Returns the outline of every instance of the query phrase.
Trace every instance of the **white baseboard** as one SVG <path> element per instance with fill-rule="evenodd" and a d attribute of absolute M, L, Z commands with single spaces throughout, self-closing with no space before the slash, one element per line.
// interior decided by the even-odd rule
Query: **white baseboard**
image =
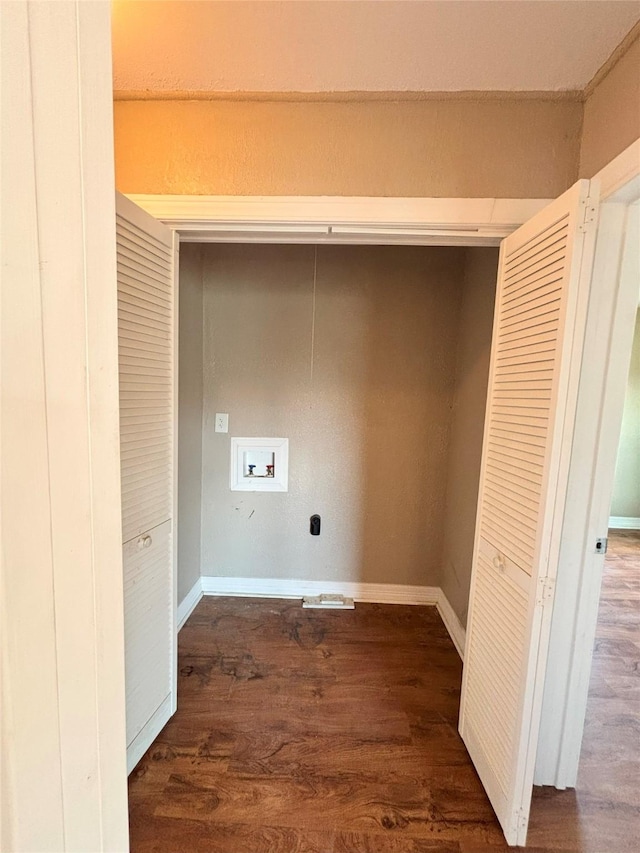
<path fill-rule="evenodd" d="M 440 589 L 437 605 L 437 609 L 452 640 L 461 658 L 464 659 L 464 653 L 466 637 L 466 631 L 452 607 L 442 589 Z"/>
<path fill-rule="evenodd" d="M 173 713 L 173 697 L 170 692 L 163 701 L 156 711 L 127 748 L 127 774 L 129 775 L 135 767 L 169 720 Z"/>
<path fill-rule="evenodd" d="M 177 611 L 177 630 L 180 630 L 203 596 L 202 585 L 202 578 L 198 578 L 188 593 L 178 606 Z"/>
<path fill-rule="evenodd" d="M 634 517 L 609 517 L 609 529 L 632 529 L 636 530 L 640 529 L 640 518 Z"/>
<path fill-rule="evenodd" d="M 325 594 L 339 594 L 361 602 L 418 605 L 437 605 L 441 589 L 437 587 L 352 582 L 312 581 L 285 579 L 269 579 L 203 576 L 201 580 L 204 595 L 259 597 L 300 599 L 306 596 L 313 596 Z"/>

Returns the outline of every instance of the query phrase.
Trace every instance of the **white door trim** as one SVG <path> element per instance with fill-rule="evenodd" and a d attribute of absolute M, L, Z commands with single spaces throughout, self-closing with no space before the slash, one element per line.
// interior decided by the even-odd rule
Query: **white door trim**
<path fill-rule="evenodd" d="M 562 788 L 576 786 L 590 676 L 604 557 L 595 551 L 596 539 L 607 536 L 609 513 L 638 295 L 640 224 L 638 204 L 640 197 L 640 139 L 597 174 L 603 193 L 587 322 L 587 341 L 580 380 L 579 407 L 573 442 L 569 489 L 562 534 L 561 553 L 549 652 L 551 664 L 547 669 L 539 745 L 534 783 Z"/>
<path fill-rule="evenodd" d="M 172 480 L 173 499 L 172 516 L 172 578 L 173 582 L 172 635 L 173 639 L 172 660 L 172 690 L 170 716 L 177 712 L 178 680 L 178 635 L 179 629 L 178 596 L 178 492 L 179 430 L 179 263 L 180 241 L 179 235 L 174 230 L 173 239 L 173 318 L 172 341 L 173 399 L 173 435 Z"/>
<path fill-rule="evenodd" d="M 602 201 L 607 202 L 634 203 L 640 196 L 640 137 L 605 166 L 596 176 L 600 183 Z"/>
<path fill-rule="evenodd" d="M 182 242 L 299 243 L 498 246 L 500 241 L 549 203 L 549 199 L 329 197 L 255 197 L 131 194 L 129 198 L 156 218 L 179 232 Z"/>
<path fill-rule="evenodd" d="M 2 630 L 0 848 L 4 850 L 128 851 L 125 727 L 124 648 L 118 417 L 118 372 L 110 5 L 106 2 L 22 2 L 0 3 L 2 39 L 3 118 L 11 130 L 3 137 L 2 414 Z"/>

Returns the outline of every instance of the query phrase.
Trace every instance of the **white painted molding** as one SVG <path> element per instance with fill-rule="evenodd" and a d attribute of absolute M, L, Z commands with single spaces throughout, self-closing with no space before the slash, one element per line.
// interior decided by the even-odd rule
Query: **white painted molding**
<path fill-rule="evenodd" d="M 443 590 L 440 588 L 437 604 L 438 611 L 461 659 L 464 660 L 464 655 L 466 636 L 466 631 L 452 607 Z"/>
<path fill-rule="evenodd" d="M 202 579 L 199 577 L 187 594 L 178 605 L 176 619 L 178 633 L 197 605 L 203 596 L 202 585 Z"/>
<path fill-rule="evenodd" d="M 204 595 L 280 598 L 300 599 L 304 597 L 325 594 L 340 594 L 360 602 L 417 605 L 436 605 L 440 597 L 440 587 L 330 581 L 312 581 L 288 579 L 245 578 L 202 576 L 202 591 Z"/>
<path fill-rule="evenodd" d="M 609 518 L 609 529 L 625 529 L 640 530 L 640 517 L 612 517 Z"/>
<path fill-rule="evenodd" d="M 126 851 L 129 847 L 126 776 L 125 689 L 120 459 L 118 431 L 118 363 L 110 9 L 109 2 L 21 2 L 0 3 L 2 103 L 2 217 L 1 468 L 2 472 L 0 678 L 0 849 L 7 851 Z"/>
<path fill-rule="evenodd" d="M 440 245 L 498 245 L 500 241 L 549 203 L 548 199 L 442 198 L 324 197 L 262 197 L 179 195 L 148 195 L 132 194 L 129 198 L 156 218 L 178 231 L 183 242 L 225 242 Z"/>
<path fill-rule="evenodd" d="M 600 187 L 601 201 L 617 202 L 629 204 L 637 200 L 640 196 L 640 137 L 630 145 L 595 175 L 595 179 L 599 181 Z"/>
<path fill-rule="evenodd" d="M 593 645 L 597 625 L 604 555 L 595 551 L 594 542 L 607 533 L 638 295 L 639 245 L 636 237 L 640 221 L 638 209 L 615 203 L 605 203 L 600 206 L 597 242 L 589 298 L 586 338 L 590 343 L 582 355 L 576 423 L 572 439 L 572 455 L 569 471 L 569 492 L 565 507 L 561 537 L 561 567 L 558 572 L 553 610 L 549 655 L 550 664 L 547 668 L 534 785 L 554 785 L 561 789 L 576 787 L 592 663 Z"/>

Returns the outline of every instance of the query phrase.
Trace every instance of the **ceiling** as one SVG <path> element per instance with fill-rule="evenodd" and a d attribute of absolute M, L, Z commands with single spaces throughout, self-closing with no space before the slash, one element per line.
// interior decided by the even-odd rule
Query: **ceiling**
<path fill-rule="evenodd" d="M 116 90 L 249 92 L 558 91 L 582 90 L 640 17 L 640 0 L 465 0 L 315 0 L 210 2 L 206 0 L 116 0 L 113 5 L 114 83 Z"/>

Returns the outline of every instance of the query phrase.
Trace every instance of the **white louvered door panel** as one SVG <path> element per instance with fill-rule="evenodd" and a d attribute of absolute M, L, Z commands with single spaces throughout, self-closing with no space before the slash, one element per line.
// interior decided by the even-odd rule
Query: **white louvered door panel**
<path fill-rule="evenodd" d="M 143 731 L 150 718 L 149 711 L 153 713 L 165 703 L 171 692 L 171 669 L 166 665 L 172 654 L 172 638 L 166 627 L 171 618 L 171 603 L 166 593 L 168 571 L 172 561 L 171 520 L 167 521 L 125 544 L 123 549 L 124 563 L 124 592 L 127 603 L 127 618 L 125 622 L 125 654 L 127 681 L 126 712 L 127 742 L 130 746 Z"/>
<path fill-rule="evenodd" d="M 176 319 L 175 250 L 173 233 L 119 193 L 116 202 L 119 344 L 121 470 L 125 607 L 128 771 L 132 770 L 175 708 L 175 596 L 173 527 L 175 436 L 174 432 Z"/>
<path fill-rule="evenodd" d="M 588 181 L 581 181 L 502 242 L 500 261 L 473 566 L 459 729 L 510 844 L 525 844 L 531 795 L 555 575 L 573 425 L 595 234 L 595 201 Z"/>

